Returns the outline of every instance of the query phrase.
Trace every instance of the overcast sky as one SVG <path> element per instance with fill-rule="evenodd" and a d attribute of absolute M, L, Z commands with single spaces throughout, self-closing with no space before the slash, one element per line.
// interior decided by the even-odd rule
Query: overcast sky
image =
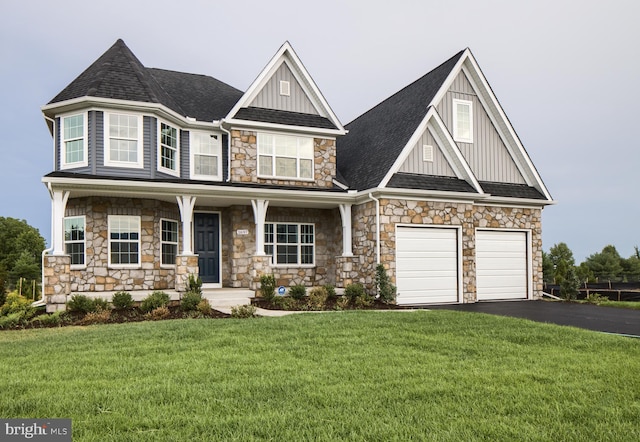
<path fill-rule="evenodd" d="M 209 75 L 245 91 L 283 42 L 289 40 L 343 125 L 465 48 L 469 46 L 557 204 L 543 211 L 543 250 L 565 241 L 573 251 L 577 262 L 613 243 L 623 257 L 629 257 L 640 242 L 640 141 L 632 132 L 639 122 L 640 8 L 638 0 L 511 1 L 507 0 L 409 1 L 346 0 L 282 1 L 111 0 L 106 2 L 56 0 L 0 0 L 0 121 L 6 132 L 0 144 L 0 215 L 24 219 L 50 239 L 50 199 L 40 177 L 53 170 L 52 141 L 40 109 L 121 37 L 145 66 Z"/>

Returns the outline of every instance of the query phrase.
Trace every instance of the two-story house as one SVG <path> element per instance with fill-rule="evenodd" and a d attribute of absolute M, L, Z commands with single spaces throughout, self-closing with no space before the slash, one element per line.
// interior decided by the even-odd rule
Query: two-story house
<path fill-rule="evenodd" d="M 376 264 L 384 263 L 397 287 L 401 305 L 540 297 L 542 283 L 541 210 L 553 200 L 468 48 L 343 127 L 289 43 L 283 44 L 245 93 L 211 77 L 145 67 L 120 39 L 42 109 L 53 138 L 54 170 L 43 178 L 52 199 L 52 250 L 44 259 L 44 295 L 52 310 L 72 293 L 174 289 L 183 291 L 189 274 L 200 275 L 206 287 L 258 289 L 260 274 L 273 273 L 281 285 L 343 285 L 358 281 L 373 289 Z"/>

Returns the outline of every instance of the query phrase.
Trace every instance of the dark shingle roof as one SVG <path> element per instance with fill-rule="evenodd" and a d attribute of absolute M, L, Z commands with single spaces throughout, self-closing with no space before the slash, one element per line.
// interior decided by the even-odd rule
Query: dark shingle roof
<path fill-rule="evenodd" d="M 339 129 L 330 120 L 319 115 L 308 114 L 295 112 L 271 109 L 255 107 L 246 107 L 238 110 L 233 118 L 245 120 L 271 123 L 298 126 L 312 127 L 328 129 Z"/>
<path fill-rule="evenodd" d="M 475 189 L 470 184 L 463 180 L 455 177 L 437 176 L 406 173 L 395 173 L 388 183 L 388 187 L 394 188 L 415 189 L 441 191 L 477 193 Z"/>
<path fill-rule="evenodd" d="M 210 121 L 224 117 L 242 95 L 242 92 L 211 77 L 155 69 L 145 68 L 120 38 L 116 43 L 57 95 L 49 104 L 86 96 L 162 104 L 183 116 L 189 116 L 201 121 Z"/>
<path fill-rule="evenodd" d="M 436 68 L 390 97 L 345 126 L 349 134 L 337 140 L 337 166 L 353 188 L 361 190 L 378 186 L 426 114 L 431 102 L 464 51 L 463 50 Z"/>
<path fill-rule="evenodd" d="M 485 192 L 494 196 L 505 197 L 519 198 L 536 199 L 547 200 L 547 198 L 535 188 L 524 184 L 501 183 L 493 182 L 485 182 L 481 181 L 479 184 Z"/>

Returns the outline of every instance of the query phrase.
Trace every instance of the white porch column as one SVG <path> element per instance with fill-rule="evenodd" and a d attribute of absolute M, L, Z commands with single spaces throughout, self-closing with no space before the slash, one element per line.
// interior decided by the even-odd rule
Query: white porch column
<path fill-rule="evenodd" d="M 254 217 L 256 228 L 256 241 L 255 239 L 256 247 L 256 251 L 255 255 L 263 256 L 265 255 L 264 248 L 264 227 L 268 205 L 269 205 L 269 201 L 265 200 L 252 200 L 251 202 L 253 207 Z"/>
<path fill-rule="evenodd" d="M 343 243 L 343 251 L 342 256 L 349 257 L 353 256 L 352 247 L 352 229 L 351 204 L 340 204 L 339 208 L 341 216 L 342 223 Z"/>
<path fill-rule="evenodd" d="M 193 212 L 196 201 L 196 197 L 183 195 L 184 196 L 176 196 L 180 212 L 182 224 L 182 255 L 193 255 L 192 246 L 192 228 Z"/>
<path fill-rule="evenodd" d="M 52 255 L 65 255 L 64 238 L 64 219 L 66 206 L 69 195 L 69 191 L 57 190 L 50 191 L 52 203 L 52 238 L 53 248 Z"/>

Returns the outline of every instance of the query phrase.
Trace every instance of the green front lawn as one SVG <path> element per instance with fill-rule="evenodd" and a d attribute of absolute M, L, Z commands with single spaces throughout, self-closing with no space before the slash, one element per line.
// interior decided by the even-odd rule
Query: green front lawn
<path fill-rule="evenodd" d="M 640 440 L 640 340 L 496 316 L 440 310 L 409 312 L 343 312 L 308 314 L 245 320 L 180 320 L 53 329 L 0 332 L 0 417 L 73 418 L 74 441 L 193 441 L 270 439 L 275 440 L 376 440 L 527 441 Z"/>

